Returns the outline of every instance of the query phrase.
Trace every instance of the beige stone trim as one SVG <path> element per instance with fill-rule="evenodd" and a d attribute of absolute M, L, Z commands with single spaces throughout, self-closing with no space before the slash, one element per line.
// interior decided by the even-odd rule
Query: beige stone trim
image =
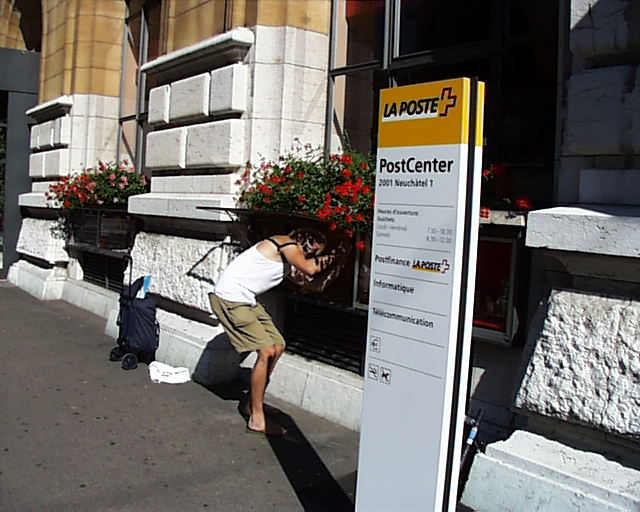
<path fill-rule="evenodd" d="M 226 31 L 237 27 L 270 26 L 288 26 L 328 34 L 330 26 L 331 0 L 233 0 L 231 13 L 227 13 L 229 25 Z M 167 0 L 166 23 L 167 28 L 166 47 L 168 52 L 175 51 L 216 35 L 225 32 L 225 1 L 209 0 Z"/>
<path fill-rule="evenodd" d="M 61 95 L 74 93 L 119 96 L 122 52 L 121 42 L 124 28 L 125 2 L 121 0 L 69 0 L 58 2 L 43 0 L 43 31 L 40 96 L 43 102 Z"/>

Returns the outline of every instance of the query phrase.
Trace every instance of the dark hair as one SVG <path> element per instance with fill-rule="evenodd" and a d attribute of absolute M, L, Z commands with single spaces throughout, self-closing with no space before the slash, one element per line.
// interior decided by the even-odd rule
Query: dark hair
<path fill-rule="evenodd" d="M 307 242 L 312 243 L 318 243 L 323 245 L 327 245 L 327 240 L 324 234 L 319 231 L 312 228 L 297 228 L 289 234 L 290 237 L 298 242 L 303 243 Z"/>

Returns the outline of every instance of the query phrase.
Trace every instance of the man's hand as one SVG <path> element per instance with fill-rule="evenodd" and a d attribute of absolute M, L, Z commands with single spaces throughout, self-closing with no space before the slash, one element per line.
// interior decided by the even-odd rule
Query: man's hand
<path fill-rule="evenodd" d="M 315 256 L 315 261 L 320 270 L 318 271 L 322 271 L 324 270 L 333 263 L 335 259 L 335 255 L 333 254 L 326 254 L 328 255 L 324 255 L 316 257 Z"/>
<path fill-rule="evenodd" d="M 340 245 L 326 254 L 316 256 L 312 256 L 306 261 L 313 264 L 314 272 L 304 272 L 300 269 L 294 266 L 288 277 L 289 280 L 297 285 L 303 293 L 307 292 L 319 293 L 323 292 L 328 285 L 333 282 L 340 273 L 346 261 L 348 254 L 345 245 L 341 243 Z"/>

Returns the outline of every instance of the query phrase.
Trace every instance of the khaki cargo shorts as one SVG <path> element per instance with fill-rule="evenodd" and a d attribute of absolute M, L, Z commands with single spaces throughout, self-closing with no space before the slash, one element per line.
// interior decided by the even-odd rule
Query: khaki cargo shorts
<path fill-rule="evenodd" d="M 275 326 L 272 319 L 261 304 L 252 305 L 249 303 L 228 301 L 219 297 L 211 292 L 209 296 L 212 310 L 222 325 L 236 351 L 240 353 L 259 350 L 274 345 L 285 345 L 285 340 Z"/>

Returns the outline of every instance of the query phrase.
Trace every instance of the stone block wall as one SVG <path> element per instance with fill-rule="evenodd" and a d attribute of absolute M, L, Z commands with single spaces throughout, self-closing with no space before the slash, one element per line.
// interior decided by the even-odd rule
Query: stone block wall
<path fill-rule="evenodd" d="M 256 31 L 256 44 L 249 53 L 248 61 L 253 79 L 251 105 L 249 109 L 250 123 L 248 137 L 251 143 L 247 150 L 247 158 L 254 163 L 262 158 L 272 160 L 292 146 L 296 139 L 314 146 L 323 144 L 326 101 L 328 38 L 326 34 L 289 27 L 257 26 Z"/>
<path fill-rule="evenodd" d="M 221 272 L 235 254 L 234 246 L 230 245 L 228 240 L 210 241 L 191 238 L 141 232 L 136 239 L 136 243 L 131 255 L 133 260 L 133 276 L 152 275 L 150 291 L 176 303 L 202 311 L 209 311 L 208 293 L 213 291 L 214 284 Z"/>
<path fill-rule="evenodd" d="M 570 48 L 573 54 L 586 58 L 595 58 L 603 56 L 635 51 L 640 47 L 640 5 L 633 0 L 609 0 L 605 1 L 583 0 L 571 0 L 571 32 Z"/>
<path fill-rule="evenodd" d="M 79 94 L 60 97 L 37 106 L 26 113 L 37 121 L 31 128 L 30 141 L 30 148 L 32 152 L 30 156 L 29 175 L 36 183 L 42 184 L 96 165 L 98 160 L 109 161 L 115 160 L 118 129 L 118 99 L 104 96 Z M 43 194 L 40 206 L 45 206 Z M 30 205 L 34 206 L 32 197 Z"/>
<path fill-rule="evenodd" d="M 69 113 L 73 104 L 71 97 L 65 96 L 31 109 L 27 114 L 35 117 L 38 123 L 31 128 L 30 145 L 31 150 L 29 172 L 30 177 L 37 180 L 53 176 L 64 176 L 69 174 L 70 168 L 69 163 L 71 136 L 71 119 Z"/>
<path fill-rule="evenodd" d="M 56 225 L 54 221 L 44 219 L 28 218 L 24 218 L 17 245 L 17 251 L 24 255 L 39 259 L 51 265 L 62 262 L 69 262 L 69 257 L 67 253 L 64 249 L 64 239 L 60 236 L 56 236 L 55 231 Z"/>
<path fill-rule="evenodd" d="M 243 27 L 163 56 L 145 65 L 143 71 L 155 77 L 160 84 L 150 91 L 148 121 L 152 131 L 147 135 L 145 160 L 146 168 L 153 173 L 151 194 L 130 200 L 130 212 L 159 216 L 172 216 L 167 203 L 174 203 L 173 212 L 184 218 L 202 218 L 202 212 L 196 212 L 196 206 L 233 206 L 237 178 L 234 173 L 246 162 L 246 110 L 250 93 L 249 71 L 244 60 L 249 49 L 254 43 L 254 34 Z"/>
<path fill-rule="evenodd" d="M 262 159 L 275 159 L 297 141 L 317 145 L 323 142 L 328 50 L 328 35 L 291 27 L 256 26 L 251 29 L 238 28 L 163 56 L 143 66 L 144 72 L 155 77 L 159 85 L 150 91 L 149 108 L 149 123 L 153 130 L 147 136 L 146 167 L 153 172 L 151 194 L 130 199 L 130 212 L 158 216 L 168 216 L 167 200 L 176 204 L 181 217 L 207 218 L 193 206 L 199 200 L 201 206 L 235 206 L 237 173 L 247 161 L 257 163 Z"/>
<path fill-rule="evenodd" d="M 640 64 L 633 65 L 611 66 L 586 70 L 573 75 L 568 84 L 567 127 L 564 150 L 566 154 L 587 155 L 593 156 L 606 155 L 640 154 Z"/>
<path fill-rule="evenodd" d="M 626 436 L 637 436 L 640 431 L 640 417 L 637 412 L 640 407 L 640 302 L 566 290 L 554 290 L 549 299 L 545 321 L 515 400 L 516 406 L 536 413 L 566 421 L 582 423 L 609 432 Z"/>
<path fill-rule="evenodd" d="M 37 122 L 31 127 L 30 142 L 31 152 L 28 173 L 32 180 L 31 191 L 19 196 L 19 205 L 27 209 L 27 215 L 22 222 L 16 251 L 27 260 L 18 263 L 9 271 L 9 279 L 42 299 L 53 300 L 62 298 L 68 265 L 75 261 L 65 250 L 65 241 L 54 205 L 46 199 L 49 186 L 61 177 L 77 173 L 88 167 L 94 167 L 98 161 L 116 161 L 119 98 L 90 94 L 73 94 L 59 97 L 36 106 L 25 113 Z"/>
<path fill-rule="evenodd" d="M 563 121 L 559 139 L 554 207 L 527 213 L 526 245 L 532 254 L 529 299 L 531 317 L 521 372 L 514 389 L 514 408 L 530 420 L 529 426 L 550 437 L 565 440 L 576 430 L 586 441 L 580 440 L 587 447 L 603 447 L 625 459 L 638 446 L 640 427 L 636 411 L 640 398 L 640 350 L 638 329 L 640 273 L 640 196 L 635 191 L 640 181 L 640 148 L 638 136 L 640 105 L 640 4 L 634 0 L 573 0 L 568 3 L 570 14 L 567 48 L 561 48 L 565 66 Z"/>
<path fill-rule="evenodd" d="M 616 182 L 621 175 L 616 171 L 625 170 L 634 175 L 640 175 L 640 61 L 637 56 L 640 49 L 640 4 L 634 0 L 572 0 L 571 7 L 568 56 L 571 72 L 566 85 L 566 109 L 556 193 L 557 201 L 565 203 L 640 204 L 637 198 L 630 198 L 624 186 L 616 187 L 618 192 L 612 191 L 611 186 L 601 188 L 593 187 L 595 175 L 599 173 L 598 182 Z"/>

